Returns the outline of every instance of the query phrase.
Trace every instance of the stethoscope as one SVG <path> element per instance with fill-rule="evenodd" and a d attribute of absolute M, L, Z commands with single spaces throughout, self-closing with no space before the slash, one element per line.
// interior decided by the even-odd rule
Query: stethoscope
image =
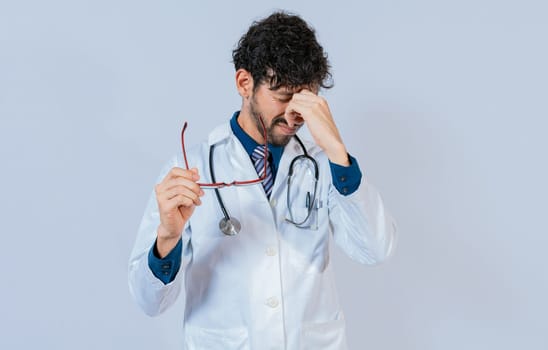
<path fill-rule="evenodd" d="M 316 203 L 316 195 L 319 176 L 319 170 L 316 160 L 308 154 L 303 142 L 299 139 L 297 135 L 294 135 L 304 153 L 295 157 L 290 163 L 287 182 L 287 189 L 286 202 L 289 213 L 289 218 L 284 219 L 288 222 L 300 228 L 306 228 L 305 224 L 309 218 Z M 314 170 L 314 188 L 312 193 L 308 192 L 306 199 L 307 214 L 303 221 L 295 221 L 291 205 L 290 188 L 295 164 L 301 160 L 309 161 L 312 163 Z M 222 212 L 223 216 L 219 223 L 220 230 L 226 235 L 233 236 L 239 233 L 241 229 L 241 223 L 234 217 L 230 216 L 221 197 L 219 189 L 215 188 L 215 193 Z M 212 182 L 216 183 L 213 164 L 213 157 L 215 145 L 211 145 L 209 152 L 209 162 L 210 174 Z"/>

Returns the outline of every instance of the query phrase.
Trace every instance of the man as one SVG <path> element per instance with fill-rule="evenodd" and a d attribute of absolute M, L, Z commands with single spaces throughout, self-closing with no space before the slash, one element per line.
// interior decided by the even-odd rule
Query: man
<path fill-rule="evenodd" d="M 378 264 L 390 255 L 395 239 L 395 224 L 385 212 L 379 194 L 363 177 L 356 159 L 349 155 L 330 112 L 327 100 L 317 95 L 321 87 L 327 88 L 330 75 L 327 58 L 312 29 L 298 16 L 278 12 L 252 25 L 233 51 L 236 87 L 242 98 L 241 111 L 235 113 L 229 122 L 214 129 L 205 142 L 176 156 L 162 172 L 143 218 L 129 265 L 129 282 L 132 295 L 147 315 L 157 315 L 174 303 L 182 289 L 185 296 L 184 325 L 184 342 L 187 349 L 346 349 L 343 314 L 337 299 L 328 247 L 330 238 L 353 259 L 364 264 Z M 306 123 L 314 142 L 301 142 L 295 134 Z"/>

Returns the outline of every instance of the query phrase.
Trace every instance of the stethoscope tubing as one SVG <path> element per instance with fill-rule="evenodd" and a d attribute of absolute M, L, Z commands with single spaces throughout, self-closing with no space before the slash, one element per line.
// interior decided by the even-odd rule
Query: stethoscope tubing
<path fill-rule="evenodd" d="M 307 151 L 303 143 L 297 135 L 293 135 L 303 150 L 303 154 L 295 157 L 290 163 L 288 175 L 288 180 L 287 203 L 289 210 L 290 219 L 286 219 L 286 221 L 293 224 L 298 227 L 303 228 L 303 224 L 307 221 L 311 214 L 313 206 L 314 206 L 316 201 L 317 185 L 319 177 L 319 169 L 316 161 L 313 157 L 309 156 Z M 303 221 L 299 222 L 293 221 L 293 214 L 290 207 L 289 188 L 293 174 L 293 170 L 295 162 L 303 158 L 311 160 L 314 166 L 314 173 L 315 179 L 313 196 L 309 202 L 307 216 Z M 231 218 L 228 212 L 220 194 L 219 188 L 214 188 L 219 205 L 224 217 L 221 221 L 220 226 L 221 227 L 227 223 L 231 224 L 232 222 L 235 226 L 241 226 L 236 218 Z M 216 181 L 213 163 L 213 157 L 215 146 L 211 144 L 209 152 L 209 165 L 211 180 L 214 184 Z M 239 227 L 234 232 L 234 227 L 225 231 L 222 227 L 221 230 L 228 235 L 234 235 L 238 233 L 241 227 Z"/>
<path fill-rule="evenodd" d="M 214 148 L 215 144 L 210 146 L 209 157 L 209 164 L 211 180 L 214 184 L 216 182 L 213 164 L 213 158 Z M 222 199 L 218 188 L 215 188 L 215 193 L 221 209 L 225 218 L 225 219 L 230 220 L 230 216 L 229 216 L 223 201 Z"/>

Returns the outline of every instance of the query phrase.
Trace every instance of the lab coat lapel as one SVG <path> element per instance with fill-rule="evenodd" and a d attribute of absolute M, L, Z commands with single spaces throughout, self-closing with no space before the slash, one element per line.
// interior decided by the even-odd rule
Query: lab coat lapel
<path fill-rule="evenodd" d="M 230 182 L 236 180 L 240 181 L 256 179 L 258 176 L 249 156 L 241 143 L 231 130 L 229 122 L 218 127 L 211 132 L 208 139 L 209 146 L 215 145 L 215 151 L 214 164 L 216 179 L 218 181 Z M 255 201 L 264 197 L 266 201 L 264 191 L 259 183 L 258 185 L 242 186 L 222 189 L 227 195 L 239 193 L 239 197 L 254 198 Z"/>

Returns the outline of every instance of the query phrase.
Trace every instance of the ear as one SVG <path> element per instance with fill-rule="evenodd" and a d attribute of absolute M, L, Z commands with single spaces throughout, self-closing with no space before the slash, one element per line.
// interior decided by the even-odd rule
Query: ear
<path fill-rule="evenodd" d="M 252 74 L 245 69 L 241 68 L 236 71 L 235 82 L 236 80 L 236 85 L 238 92 L 243 99 L 250 97 L 252 94 L 254 84 Z"/>

